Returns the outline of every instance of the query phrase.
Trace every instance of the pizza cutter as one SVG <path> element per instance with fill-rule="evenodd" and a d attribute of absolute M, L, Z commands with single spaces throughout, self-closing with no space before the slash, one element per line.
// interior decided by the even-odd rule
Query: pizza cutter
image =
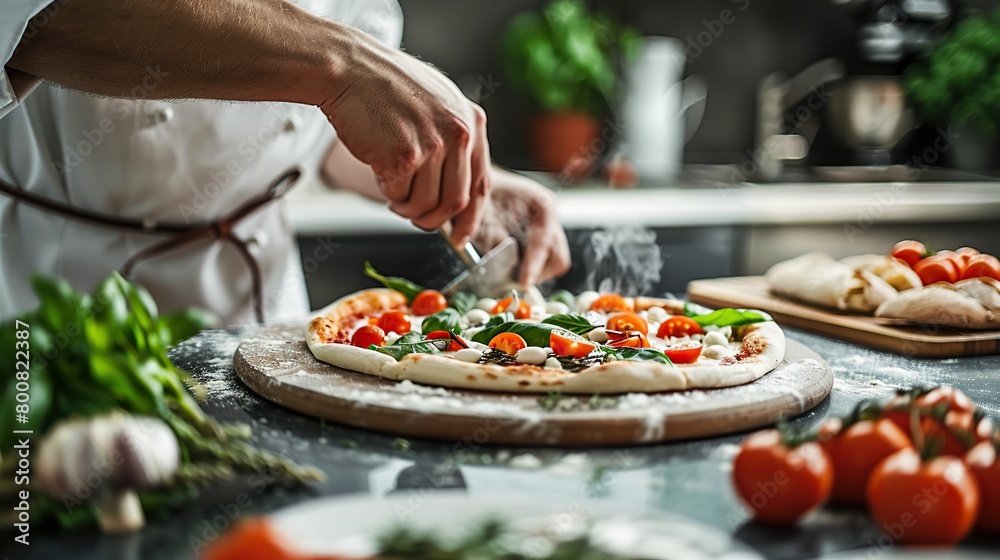
<path fill-rule="evenodd" d="M 495 297 L 510 286 L 515 280 L 515 275 L 519 261 L 518 243 L 514 237 L 508 237 L 481 257 L 470 241 L 460 247 L 454 246 L 450 239 L 450 229 L 447 225 L 438 230 L 466 268 L 440 291 L 447 296 L 459 291 L 468 291 L 482 297 Z"/>

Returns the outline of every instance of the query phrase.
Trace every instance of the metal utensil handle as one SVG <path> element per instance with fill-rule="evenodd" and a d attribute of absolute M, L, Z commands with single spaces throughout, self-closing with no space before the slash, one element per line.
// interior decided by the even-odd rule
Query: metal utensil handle
<path fill-rule="evenodd" d="M 437 230 L 448 245 L 467 268 L 472 269 L 480 262 L 481 257 L 470 241 L 460 247 L 453 244 L 451 238 L 451 224 L 447 223 Z"/>

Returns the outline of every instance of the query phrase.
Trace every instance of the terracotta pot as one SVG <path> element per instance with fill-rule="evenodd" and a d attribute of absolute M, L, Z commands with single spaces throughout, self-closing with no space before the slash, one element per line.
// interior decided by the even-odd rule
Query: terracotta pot
<path fill-rule="evenodd" d="M 592 163 L 600 154 L 595 152 L 593 145 L 600 132 L 600 122 L 588 114 L 580 113 L 552 113 L 535 116 L 531 122 L 532 142 L 533 154 L 536 162 L 543 171 L 564 172 L 577 176 L 588 171 Z"/>

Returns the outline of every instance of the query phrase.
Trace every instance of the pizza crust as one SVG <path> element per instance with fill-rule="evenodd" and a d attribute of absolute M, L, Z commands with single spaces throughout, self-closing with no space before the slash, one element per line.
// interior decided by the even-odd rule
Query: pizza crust
<path fill-rule="evenodd" d="M 897 298 L 879 307 L 874 314 L 879 317 L 895 318 L 920 323 L 972 329 L 987 329 L 1000 328 L 1000 282 L 994 279 L 982 277 L 963 280 L 954 284 L 944 283 L 937 283 L 901 293 Z"/>
<path fill-rule="evenodd" d="M 307 344 L 317 359 L 342 368 L 397 381 L 408 380 L 422 384 L 454 388 L 492 391 L 545 393 L 551 391 L 588 394 L 611 394 L 633 392 L 655 392 L 740 385 L 753 381 L 777 367 L 784 358 L 785 340 L 781 329 L 772 322 L 754 324 L 737 329 L 741 339 L 734 357 L 724 359 L 718 364 L 673 365 L 642 361 L 613 361 L 576 372 L 532 366 L 506 366 L 463 362 L 446 356 L 431 354 L 411 354 L 398 361 L 385 354 L 347 344 L 346 324 L 355 318 L 405 306 L 405 302 L 389 294 L 393 290 L 366 290 L 340 299 L 316 314 L 306 333 Z"/>
<path fill-rule="evenodd" d="M 880 277 L 864 268 L 856 269 L 823 253 L 815 252 L 775 264 L 766 272 L 765 277 L 773 293 L 786 297 L 844 311 L 871 313 L 879 306 L 897 296 L 897 290 Z"/>

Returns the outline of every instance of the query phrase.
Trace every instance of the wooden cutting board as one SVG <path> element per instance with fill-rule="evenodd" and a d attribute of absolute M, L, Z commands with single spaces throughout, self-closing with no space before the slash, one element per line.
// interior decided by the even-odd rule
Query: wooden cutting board
<path fill-rule="evenodd" d="M 268 400 L 295 411 L 344 424 L 409 437 L 448 441 L 461 445 L 510 445 L 580 447 L 627 445 L 711 436 L 752 429 L 803 413 L 820 403 L 832 390 L 834 375 L 819 355 L 794 340 L 789 340 L 784 362 L 772 372 L 745 386 L 720 389 L 604 397 L 598 409 L 589 408 L 589 397 L 563 397 L 562 401 L 583 408 L 575 411 L 545 411 L 536 395 L 454 390 L 392 381 L 349 371 L 316 360 L 306 346 L 300 325 L 275 325 L 248 334 L 233 356 L 236 373 L 250 388 Z"/>
<path fill-rule="evenodd" d="M 725 307 L 752 308 L 767 311 L 781 324 L 800 328 L 875 349 L 888 351 L 910 357 L 941 358 L 1000 354 L 1000 331 L 964 331 L 932 325 L 902 324 L 898 321 L 842 312 L 798 303 L 772 295 L 763 276 L 752 276 L 692 281 L 687 288 L 688 297 L 692 301 L 712 308 Z"/>

